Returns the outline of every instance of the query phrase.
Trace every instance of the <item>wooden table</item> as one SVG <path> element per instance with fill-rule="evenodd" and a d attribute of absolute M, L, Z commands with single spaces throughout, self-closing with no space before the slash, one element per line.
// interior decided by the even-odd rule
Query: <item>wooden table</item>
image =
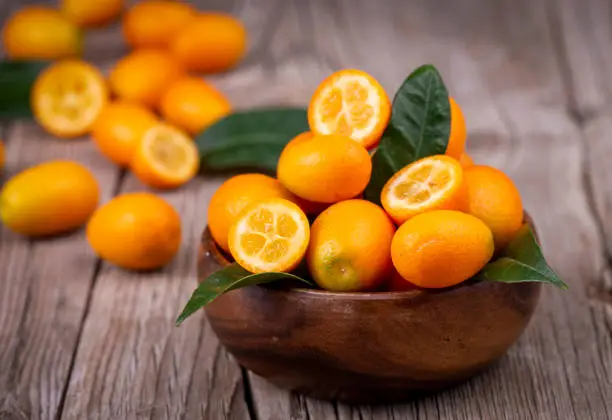
<path fill-rule="evenodd" d="M 547 259 L 571 287 L 566 293 L 547 286 L 536 314 L 524 336 L 495 367 L 466 384 L 426 399 L 399 406 L 351 406 L 317 401 L 282 391 L 240 368 L 219 345 L 202 312 L 177 329 L 172 323 L 196 285 L 195 267 L 197 242 L 205 223 L 208 199 L 222 180 L 205 174 L 179 191 L 161 194 L 183 215 L 183 249 L 172 264 L 159 273 L 132 274 L 95 259 L 81 231 L 54 239 L 32 242 L 0 228 L 0 419 L 313 419 L 612 419 L 612 110 L 612 4 L 602 0 L 529 0 L 327 1 L 282 0 L 218 1 L 199 5 L 232 11 L 247 23 L 251 41 L 249 58 L 234 72 L 209 78 L 241 109 L 274 104 L 306 104 L 318 82 L 335 69 L 352 66 L 371 72 L 391 93 L 418 64 L 433 63 L 441 70 L 451 93 L 463 107 L 469 126 L 468 150 L 477 161 L 503 168 L 519 184 L 525 203 L 537 223 Z M 1 133 L 8 146 L 8 167 L 3 179 L 33 164 L 55 158 L 77 159 L 93 170 L 102 187 L 103 202 L 125 191 L 147 190 L 130 174 L 119 170 L 98 153 L 90 141 L 62 141 L 54 138 L 30 121 L 4 123 Z M 126 50 L 116 26 L 89 34 L 85 56 L 107 70 Z M 0 18 L 19 6 L 19 0 L 3 0 Z"/>

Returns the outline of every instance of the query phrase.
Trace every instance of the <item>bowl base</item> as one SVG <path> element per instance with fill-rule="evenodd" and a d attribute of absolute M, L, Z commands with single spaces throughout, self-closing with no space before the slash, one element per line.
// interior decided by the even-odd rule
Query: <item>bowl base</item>
<path fill-rule="evenodd" d="M 400 404 L 432 396 L 461 385 L 485 372 L 491 366 L 486 366 L 468 376 L 451 380 L 422 382 L 412 381 L 384 382 L 368 380 L 359 381 L 357 378 L 350 384 L 344 382 L 340 383 L 332 379 L 335 377 L 331 375 L 315 384 L 308 383 L 309 378 L 285 377 L 276 377 L 272 375 L 262 375 L 245 367 L 250 372 L 258 376 L 265 381 L 281 389 L 317 400 L 359 405 Z"/>

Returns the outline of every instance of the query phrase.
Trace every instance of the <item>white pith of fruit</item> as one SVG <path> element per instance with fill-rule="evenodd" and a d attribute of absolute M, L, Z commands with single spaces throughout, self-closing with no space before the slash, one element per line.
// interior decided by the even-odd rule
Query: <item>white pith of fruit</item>
<path fill-rule="evenodd" d="M 166 178 L 179 181 L 190 178 L 193 174 L 194 168 L 198 166 L 197 157 L 198 155 L 197 148 L 192 140 L 180 131 L 170 126 L 161 125 L 150 129 L 145 135 L 140 146 L 146 156 L 147 155 L 155 172 L 159 174 L 163 174 Z"/>
<path fill-rule="evenodd" d="M 456 183 L 453 176 L 455 171 L 443 162 L 435 161 L 426 161 L 415 165 L 405 172 L 392 179 L 389 184 L 389 193 L 388 202 L 390 207 L 403 208 L 413 210 L 417 210 L 439 200 L 443 197 L 447 195 L 450 190 L 454 188 Z M 407 197 L 403 198 L 399 197 L 395 192 L 396 188 L 410 182 L 417 182 L 419 185 L 419 189 L 413 193 L 415 195 L 423 191 L 429 191 L 429 198 L 418 202 Z M 443 172 L 447 172 L 449 176 L 448 182 L 444 183 L 441 187 L 432 192 L 433 186 L 430 182 Z M 415 181 L 413 174 L 425 167 L 432 167 L 427 179 L 421 182 Z"/>
<path fill-rule="evenodd" d="M 305 245 L 308 241 L 309 234 L 307 221 L 300 217 L 299 209 L 291 209 L 282 204 L 268 203 L 255 207 L 246 213 L 242 214 L 236 222 L 232 237 L 234 251 L 238 251 L 239 255 L 234 255 L 238 262 L 252 267 L 256 267 L 258 272 L 281 271 L 295 262 L 297 255 L 299 260 L 305 251 Z M 288 245 L 280 257 L 272 261 L 265 261 L 262 257 L 265 248 L 276 240 L 281 240 Z M 256 254 L 249 254 L 242 245 L 241 240 L 247 235 L 256 235 L 265 238 L 265 243 Z M 270 212 L 273 217 L 272 223 L 266 225 L 266 231 L 254 230 L 250 219 L 263 209 Z M 290 236 L 279 235 L 279 221 L 284 217 L 289 218 L 295 225 L 295 232 Z"/>
<path fill-rule="evenodd" d="M 337 133 L 336 129 L 339 118 L 343 115 L 348 121 L 352 121 L 350 110 L 350 106 L 345 99 L 347 88 L 353 83 L 357 83 L 369 93 L 364 103 L 372 107 L 373 113 L 366 126 L 359 128 L 353 126 L 353 130 L 350 137 L 358 141 L 360 141 L 369 136 L 375 129 L 380 117 L 381 99 L 378 90 L 366 76 L 357 74 L 350 75 L 341 75 L 330 84 L 322 88 L 316 107 L 320 108 L 325 100 L 331 95 L 333 89 L 339 89 L 343 92 L 342 109 L 336 116 L 331 124 L 324 120 L 324 112 L 315 112 L 315 119 L 318 131 L 322 134 L 332 134 Z"/>

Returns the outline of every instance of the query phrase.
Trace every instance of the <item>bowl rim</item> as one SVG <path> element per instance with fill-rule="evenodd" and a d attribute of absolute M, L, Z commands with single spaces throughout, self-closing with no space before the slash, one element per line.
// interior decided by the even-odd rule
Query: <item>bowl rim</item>
<path fill-rule="evenodd" d="M 312 289 L 301 287 L 292 287 L 282 291 L 286 293 L 293 293 L 307 295 L 314 297 L 325 297 L 337 299 L 358 300 L 375 300 L 416 299 L 425 296 L 429 296 L 462 291 L 467 292 L 471 290 L 500 285 L 516 286 L 524 283 L 508 283 L 473 281 L 468 280 L 453 286 L 439 289 L 431 289 L 419 288 L 414 290 L 402 291 L 390 291 L 348 292 L 334 292 L 321 289 Z M 207 224 L 201 236 L 200 249 L 209 252 L 211 257 L 222 267 L 226 267 L 232 263 L 213 238 Z M 537 239 L 537 234 L 533 220 L 527 212 L 524 212 L 524 216 L 523 221 L 531 226 Z M 263 285 L 254 285 L 258 287 L 263 288 Z"/>

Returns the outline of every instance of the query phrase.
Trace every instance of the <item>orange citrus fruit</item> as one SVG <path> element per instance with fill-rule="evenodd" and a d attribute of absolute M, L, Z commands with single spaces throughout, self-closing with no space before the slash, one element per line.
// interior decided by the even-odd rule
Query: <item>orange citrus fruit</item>
<path fill-rule="evenodd" d="M 95 121 L 108 101 L 109 93 L 102 75 L 95 67 L 81 60 L 67 59 L 53 64 L 41 72 L 34 84 L 31 95 L 31 102 L 34 115 L 39 124 L 49 132 L 59 137 L 69 138 L 83 135 L 89 132 Z"/>
<path fill-rule="evenodd" d="M 302 260 L 308 247 L 310 232 L 309 223 L 304 213 L 295 203 L 281 198 L 273 198 L 269 199 L 257 200 L 245 207 L 236 218 L 230 230 L 229 237 L 229 246 L 231 254 L 238 264 L 252 273 L 271 272 L 288 272 L 294 269 Z"/>
<path fill-rule="evenodd" d="M 389 121 L 391 109 L 389 98 L 380 84 L 370 75 L 360 70 L 346 69 L 332 74 L 321 83 L 313 95 L 308 108 L 308 117 L 310 129 L 316 134 L 338 134 L 350 137 L 367 148 L 374 147 L 379 141 Z"/>
<path fill-rule="evenodd" d="M 183 72 L 178 62 L 166 52 L 153 49 L 142 49 L 133 52 L 121 59 L 111 71 L 109 79 L 110 85 L 114 93 L 120 98 L 127 100 L 141 103 L 149 107 L 157 107 L 166 89 L 176 80 L 182 76 Z"/>
<path fill-rule="evenodd" d="M 449 140 L 445 154 L 459 160 L 465 148 L 466 139 L 467 135 L 465 119 L 462 111 L 460 107 L 453 98 L 449 97 L 450 108 L 451 112 L 451 124 Z"/>
<path fill-rule="evenodd" d="M 464 171 L 468 194 L 468 212 L 483 221 L 492 231 L 497 249 L 503 249 L 517 232 L 522 225 L 523 219 L 523 206 L 519 191 L 510 178 L 501 171 L 492 167 L 479 165 L 468 168 Z"/>
<path fill-rule="evenodd" d="M 279 181 L 271 177 L 261 174 L 250 173 L 237 175 L 224 182 L 215 192 L 211 198 L 208 209 L 207 218 L 210 231 L 217 244 L 229 253 L 228 237 L 230 228 L 238 214 L 250 203 L 259 199 L 282 198 L 295 202 L 295 196 L 282 186 Z"/>
<path fill-rule="evenodd" d="M 463 180 L 463 171 L 458 161 L 446 155 L 436 155 L 423 158 L 403 168 L 387 181 L 381 193 L 381 201 L 384 208 L 391 217 L 399 224 L 417 215 L 426 211 L 442 209 L 451 209 L 464 210 L 466 205 L 466 191 Z"/>
<path fill-rule="evenodd" d="M 199 156 L 197 148 L 192 139 L 176 128 L 164 123 L 157 123 L 146 131 L 137 147 L 130 166 L 134 174 L 145 184 L 152 187 L 162 189 L 176 188 L 188 182 L 197 174 L 199 167 Z"/>
<path fill-rule="evenodd" d="M 170 262 L 180 248 L 181 238 L 181 223 L 179 215 L 173 207 L 161 198 L 149 193 L 130 193 L 118 196 L 99 208 L 94 214 L 87 225 L 87 238 L 94 251 L 102 258 L 120 267 L 135 270 L 151 270 L 161 267 Z"/>
<path fill-rule="evenodd" d="M 463 152 L 459 158 L 459 162 L 464 169 L 468 168 L 469 167 L 474 166 L 474 162 L 470 155 L 466 152 Z"/>
<path fill-rule="evenodd" d="M 306 131 L 306 132 L 301 133 L 296 136 L 288 142 L 284 149 L 286 151 L 292 148 L 297 145 L 304 143 L 313 138 L 314 134 L 310 131 Z"/>
<path fill-rule="evenodd" d="M 2 32 L 4 47 L 7 56 L 13 59 L 41 59 L 52 60 L 80 55 L 82 48 L 82 34 L 80 29 L 60 12 L 51 8 L 39 6 L 29 6 L 21 9 L 11 16 L 4 25 Z"/>
<path fill-rule="evenodd" d="M 71 21 L 82 27 L 99 27 L 109 23 L 119 16 L 123 9 L 124 5 L 124 0 L 85 1 L 85 0 L 61 0 L 61 10 Z"/>
<path fill-rule="evenodd" d="M 95 210 L 99 199 L 99 189 L 97 181 L 87 168 L 76 162 L 70 161 L 50 161 L 29 168 L 11 178 L 5 185 L 0 194 L 0 220 L 10 229 L 21 234 L 31 236 L 42 236 L 53 235 L 70 231 L 83 225 Z"/>
<path fill-rule="evenodd" d="M 296 196 L 292 201 L 296 202 L 305 213 L 310 216 L 314 216 L 319 214 L 323 211 L 330 206 L 330 203 L 322 203 L 303 199 Z M 294 147 L 294 146 L 313 137 L 313 133 L 309 131 L 300 134 L 295 137 L 286 145 L 285 149 Z"/>
<path fill-rule="evenodd" d="M 305 136 L 294 139 L 284 148 L 279 159 L 277 172 L 278 178 L 282 184 L 294 194 L 304 199 L 321 203 L 332 203 L 355 197 L 363 191 L 369 181 L 372 168 L 370 156 L 363 146 L 347 137 L 342 135 L 314 135 L 310 137 Z"/>
<path fill-rule="evenodd" d="M 430 288 L 440 288 L 452 286 L 467 280 L 481 270 L 493 255 L 494 245 L 492 232 L 482 221 L 472 215 L 450 210 L 436 210 L 418 215 L 401 225 L 393 238 L 391 249 L 391 255 L 394 266 L 403 278 L 419 287 Z"/>
<path fill-rule="evenodd" d="M 311 228 L 311 240 L 307 255 L 308 267 L 313 278 L 322 289 L 340 292 L 355 292 L 375 289 L 387 279 L 393 270 L 390 254 L 391 242 L 396 229 L 387 214 L 378 206 L 365 200 L 346 200 L 331 206 L 318 216 Z"/>
<path fill-rule="evenodd" d="M 202 13 L 189 21 L 176 33 L 170 44 L 170 49 L 187 70 L 211 73 L 225 71 L 235 66 L 244 55 L 246 50 L 247 34 L 243 24 L 231 15 L 220 13 Z"/>
<path fill-rule="evenodd" d="M 199 78 L 195 77 L 186 77 L 178 80 L 171 85 L 162 97 L 160 109 L 162 114 L 166 120 L 194 134 L 203 130 L 204 128 L 230 113 L 231 109 L 231 105 L 224 95 L 211 85 Z"/>
<path fill-rule="evenodd" d="M 173 37 L 189 20 L 193 18 L 196 12 L 190 5 L 178 1 L 148 0 L 137 3 L 126 12 L 123 19 L 122 30 L 125 38 L 128 44 L 135 48 L 152 47 L 166 48 Z"/>
<path fill-rule="evenodd" d="M 103 154 L 108 158 L 119 165 L 125 167 L 129 165 L 135 153 L 137 146 L 142 139 L 145 132 L 157 122 L 156 116 L 149 110 L 141 105 L 127 102 L 119 100 L 108 104 L 102 111 L 94 123 L 92 130 L 92 137 L 95 143 Z"/>

